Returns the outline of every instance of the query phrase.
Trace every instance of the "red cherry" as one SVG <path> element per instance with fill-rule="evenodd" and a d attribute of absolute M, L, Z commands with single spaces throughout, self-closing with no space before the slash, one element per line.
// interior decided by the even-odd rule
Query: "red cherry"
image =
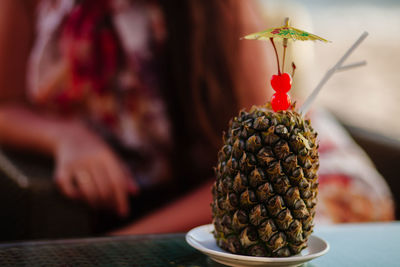
<path fill-rule="evenodd" d="M 280 110 L 287 110 L 291 104 L 290 96 L 288 94 L 284 93 L 276 93 L 272 96 L 271 103 L 272 109 L 276 112 Z"/>
<path fill-rule="evenodd" d="M 270 82 L 273 89 L 278 93 L 286 93 L 291 89 L 292 79 L 289 73 L 284 73 L 280 75 L 273 75 Z"/>

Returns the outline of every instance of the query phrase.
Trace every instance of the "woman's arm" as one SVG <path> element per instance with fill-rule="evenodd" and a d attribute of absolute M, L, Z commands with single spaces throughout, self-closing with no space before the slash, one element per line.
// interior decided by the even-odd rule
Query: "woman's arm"
<path fill-rule="evenodd" d="M 57 139 L 55 133 L 58 126 L 54 124 L 55 120 L 50 120 L 40 119 L 31 111 L 27 107 L 25 99 L 26 83 L 26 73 L 27 63 L 31 50 L 34 39 L 35 13 L 35 8 L 36 2 L 32 0 L 21 1 L 9 0 L 2 0 L 0 3 L 0 143 L 8 145 L 17 145 L 23 147 L 28 147 L 50 153 L 54 153 Z M 42 130 L 47 128 L 47 132 Z"/>
<path fill-rule="evenodd" d="M 54 155 L 56 152 L 58 142 L 60 138 L 71 123 L 67 120 L 62 121 L 58 119 L 49 117 L 39 116 L 27 106 L 15 102 L 10 104 L 4 104 L 0 105 L 0 143 L 7 146 L 16 147 L 24 149 L 29 149 L 41 152 L 50 155 Z"/>
<path fill-rule="evenodd" d="M 196 226 L 209 223 L 211 222 L 211 209 L 210 204 L 212 201 L 211 189 L 212 183 L 211 181 L 205 184 L 198 189 L 192 192 L 172 203 L 128 226 L 111 233 L 109 234 L 113 235 L 138 234 L 151 233 L 183 232 L 187 231 Z"/>
<path fill-rule="evenodd" d="M 29 106 L 25 100 L 27 63 L 34 39 L 35 15 L 36 0 L 1 0 L 0 5 L 0 143 L 4 145 L 31 149 L 53 155 L 56 161 L 55 180 L 62 193 L 71 198 L 81 198 L 94 207 L 108 207 L 125 216 L 128 212 L 128 193 L 138 191 L 120 161 L 110 148 L 95 134 L 88 129 L 79 119 L 63 119 L 53 116 L 44 115 Z"/>
<path fill-rule="evenodd" d="M 56 117 L 37 113 L 23 105 L 14 104 L 0 106 L 0 144 L 43 152 L 55 156 L 56 166 L 54 176 L 57 185 L 63 194 L 70 198 L 75 199 L 79 198 L 84 200 L 94 208 L 108 208 L 116 211 L 119 215 L 124 216 L 129 213 L 128 198 L 128 193 L 137 194 L 137 188 L 132 179 L 126 171 L 124 166 L 110 148 L 97 135 L 93 133 L 78 119 L 63 119 Z"/>
<path fill-rule="evenodd" d="M 23 98 L 25 85 L 26 64 L 28 59 L 34 38 L 34 16 L 35 2 L 31 0 L 20 1 L 10 0 L 2 0 L 0 3 L 0 101 L 3 102 L 19 101 Z"/>

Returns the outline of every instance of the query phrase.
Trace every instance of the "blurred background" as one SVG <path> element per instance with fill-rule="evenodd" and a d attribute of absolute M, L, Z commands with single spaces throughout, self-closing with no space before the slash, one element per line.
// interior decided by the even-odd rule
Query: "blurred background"
<path fill-rule="evenodd" d="M 400 59 L 400 36 L 398 35 L 400 23 L 400 1 L 390 0 L 339 0 L 335 1 L 313 0 L 290 1 L 286 0 L 248 0 L 259 4 L 264 18 L 260 23 L 258 30 L 282 25 L 284 17 L 289 17 L 293 26 L 315 34 L 331 41 L 327 44 L 319 42 L 290 42 L 287 61 L 293 61 L 297 65 L 291 96 L 301 104 L 316 86 L 327 70 L 333 66 L 345 52 L 364 31 L 369 32 L 369 36 L 356 50 L 344 65 L 366 60 L 367 66 L 333 74 L 313 105 L 316 111 L 326 109 L 331 111 L 365 152 L 359 151 L 369 165 L 368 155 L 387 183 L 396 202 L 400 204 L 400 183 L 398 167 L 400 156 L 400 88 L 400 77 L 397 73 Z M 120 218 L 113 217 L 108 213 L 98 213 L 87 206 L 61 196 L 53 183 L 53 172 L 54 160 L 29 154 L 22 154 L 18 151 L 4 149 L 4 156 L 0 150 L 0 213 L 7 219 L 0 222 L 0 241 L 21 239 L 56 238 L 102 234 L 110 230 Z M 345 162 L 338 152 L 338 165 L 345 165 L 356 172 L 366 172 L 379 178 L 381 183 L 384 179 L 379 176 L 371 164 L 370 168 L 355 167 L 352 162 Z M 189 134 L 181 134 L 189 138 L 188 144 L 199 150 L 199 158 L 214 159 L 199 148 L 205 145 Z M 140 200 L 139 208 L 147 212 L 147 207 L 141 203 L 153 204 L 155 198 L 150 196 Z M 351 141 L 343 146 L 350 148 L 338 151 L 351 156 L 351 147 L 355 145 Z M 327 130 L 336 139 L 340 139 L 335 131 Z M 396 219 L 400 219 L 400 208 L 397 204 Z M 274 64 L 269 58 L 264 58 L 270 66 Z M 266 45 L 271 52 L 272 45 L 266 41 Z M 321 124 L 329 125 L 323 116 Z M 372 187 L 380 188 L 378 183 L 372 183 Z M 128 223 L 130 219 L 126 219 L 119 224 Z M 184 143 L 183 149 L 191 152 Z M 367 206 L 364 210 L 371 210 L 371 206 Z M 105 106 L 102 101 L 98 106 Z M 265 81 L 270 78 L 266 74 Z M 341 186 L 337 191 L 343 191 Z M 368 196 L 372 194 L 367 189 Z M 146 120 L 146 129 L 149 128 Z"/>
<path fill-rule="evenodd" d="M 373 131 L 400 141 L 400 104 L 400 76 L 398 72 L 398 65 L 400 61 L 400 38 L 399 34 L 400 24 L 400 1 L 394 0 L 339 0 L 335 1 L 319 0 L 281 1 L 273 0 L 260 0 L 261 4 L 269 11 L 264 16 L 271 17 L 278 26 L 282 17 L 289 16 L 296 27 L 309 31 L 332 41 L 328 44 L 305 42 L 296 42 L 293 48 L 293 59 L 298 67 L 298 72 L 301 80 L 296 89 L 303 100 L 317 84 L 327 70 L 334 65 L 337 61 L 359 36 L 365 31 L 369 32 L 369 36 L 357 49 L 345 63 L 351 63 L 363 60 L 368 61 L 367 66 L 335 74 L 325 86 L 317 101 L 317 105 L 328 108 L 345 123 Z"/>

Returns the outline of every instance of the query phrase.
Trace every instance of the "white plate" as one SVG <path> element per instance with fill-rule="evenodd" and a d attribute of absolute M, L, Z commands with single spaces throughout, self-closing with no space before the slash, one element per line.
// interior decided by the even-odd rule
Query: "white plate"
<path fill-rule="evenodd" d="M 323 255 L 329 251 L 329 244 L 324 240 L 314 235 L 311 235 L 308 240 L 308 248 L 304 249 L 299 255 L 284 258 L 268 257 L 259 257 L 238 255 L 227 252 L 218 247 L 212 233 L 214 229 L 212 223 L 207 225 L 199 226 L 189 231 L 186 235 L 186 239 L 187 243 L 196 249 L 207 255 L 216 262 L 230 266 L 240 267 L 241 266 L 279 266 L 283 267 L 294 266 L 298 266 L 306 262 Z"/>

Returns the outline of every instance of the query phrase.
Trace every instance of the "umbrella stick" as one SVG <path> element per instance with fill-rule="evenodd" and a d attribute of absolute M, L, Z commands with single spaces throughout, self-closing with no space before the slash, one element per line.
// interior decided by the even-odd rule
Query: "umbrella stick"
<path fill-rule="evenodd" d="M 283 46 L 283 56 L 282 69 L 282 73 L 284 73 L 285 59 L 286 54 L 286 50 L 287 46 Z"/>
<path fill-rule="evenodd" d="M 271 39 L 270 37 L 270 40 L 273 46 L 275 53 L 277 61 L 278 71 L 278 75 L 281 75 L 280 68 L 279 58 L 278 55 L 277 50 L 275 44 L 272 37 Z"/>
<path fill-rule="evenodd" d="M 368 33 L 364 32 L 357 40 L 346 52 L 338 62 L 332 68 L 328 70 L 322 79 L 319 83 L 306 100 L 305 102 L 299 110 L 299 113 L 304 116 L 308 111 L 314 101 L 324 85 L 330 78 L 333 74 L 341 68 L 343 63 L 350 55 L 361 43 L 368 35 Z"/>
<path fill-rule="evenodd" d="M 284 73 L 285 60 L 286 56 L 286 50 L 288 42 L 288 40 L 289 39 L 285 38 L 283 40 L 283 56 L 282 69 L 282 73 Z M 289 19 L 287 16 L 284 20 L 284 27 L 289 27 Z"/>
<path fill-rule="evenodd" d="M 286 55 L 286 51 L 288 40 L 285 38 L 283 41 L 283 56 L 282 69 L 282 73 L 286 72 L 284 71 L 285 61 Z"/>

